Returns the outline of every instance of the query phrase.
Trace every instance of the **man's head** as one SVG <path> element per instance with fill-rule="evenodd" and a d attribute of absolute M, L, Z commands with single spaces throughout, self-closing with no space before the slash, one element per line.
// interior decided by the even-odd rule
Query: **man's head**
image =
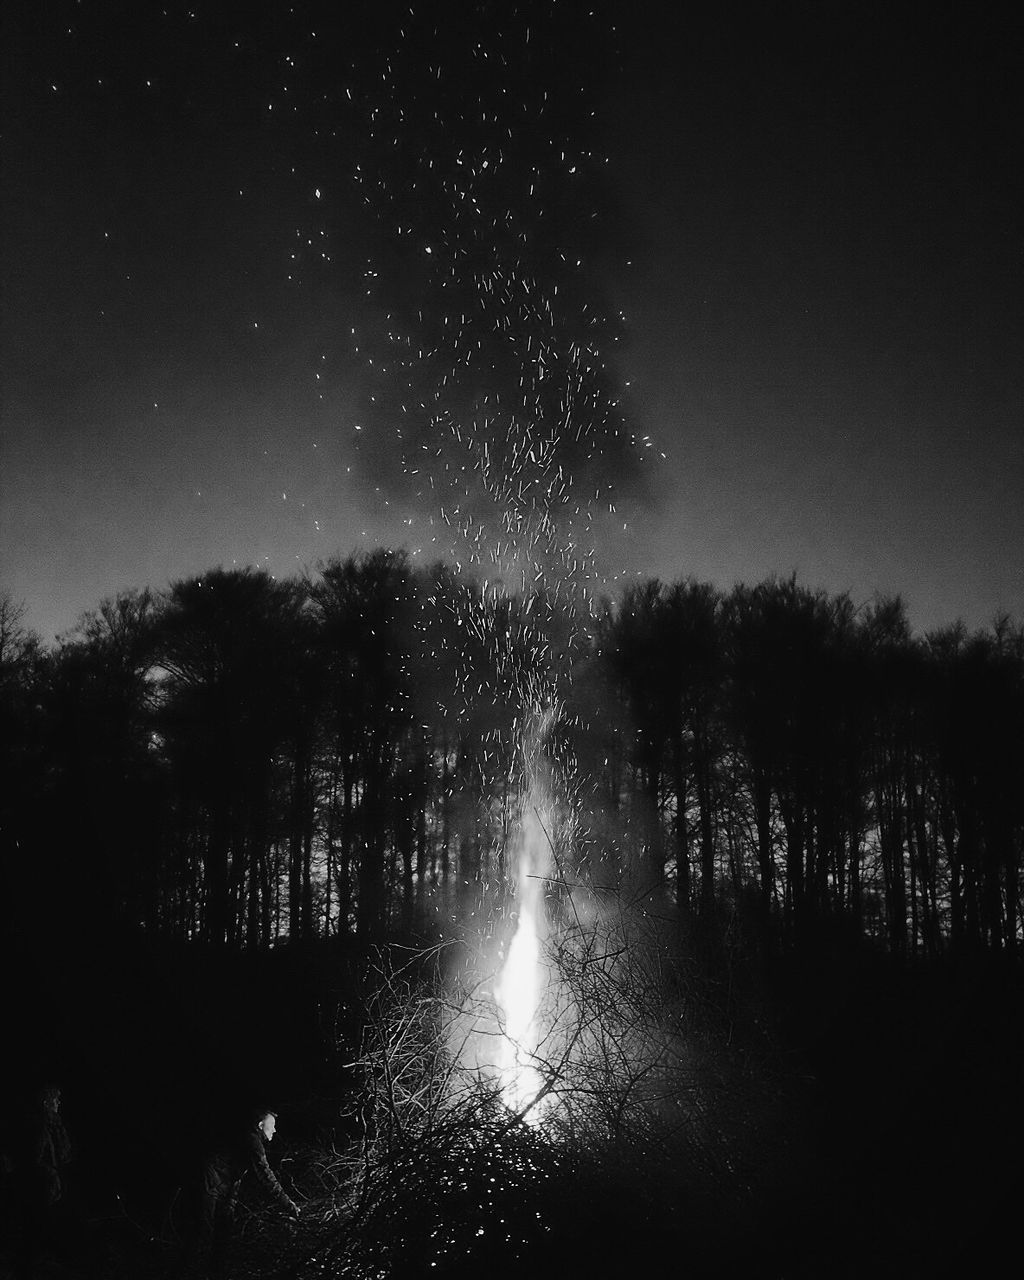
<path fill-rule="evenodd" d="M 272 1140 L 276 1129 L 276 1113 L 268 1109 L 259 1109 L 256 1114 L 255 1126 L 266 1141 Z"/>
<path fill-rule="evenodd" d="M 56 1116 L 59 1110 L 61 1099 L 61 1087 L 56 1083 L 51 1081 L 44 1084 L 37 1092 L 37 1098 L 44 1111 Z"/>

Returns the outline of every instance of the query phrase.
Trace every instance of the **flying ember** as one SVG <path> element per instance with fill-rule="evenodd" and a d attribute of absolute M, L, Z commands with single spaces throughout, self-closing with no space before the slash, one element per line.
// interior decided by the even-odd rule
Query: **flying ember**
<path fill-rule="evenodd" d="M 447 779 L 450 797 L 476 806 L 465 848 L 463 887 L 480 893 L 472 910 L 456 903 L 469 921 L 490 890 L 480 867 L 480 832 L 506 853 L 497 916 L 508 902 L 514 922 L 482 1038 L 472 1049 L 513 1114 L 535 1124 L 551 1097 L 544 1036 L 553 1037 L 545 948 L 552 932 L 545 903 L 557 856 L 572 826 L 573 769 L 555 730 L 576 647 L 587 631 L 611 546 L 599 548 L 641 455 L 617 395 L 609 356 L 621 333 L 592 274 L 612 242 L 602 220 L 601 129 L 588 100 L 589 61 L 578 59 L 582 23 L 550 6 L 548 39 L 539 42 L 516 10 L 498 24 L 491 6 L 466 6 L 455 21 L 438 22 L 436 9 L 409 6 L 395 47 L 351 67 L 343 161 L 366 218 L 357 269 L 365 298 L 351 328 L 353 354 L 365 362 L 368 401 L 354 438 L 383 503 L 402 502 L 406 527 L 468 583 L 451 618 L 439 620 L 435 655 L 452 663 L 459 702 L 456 762 L 476 734 L 480 765 L 470 778 Z M 490 905 L 475 918 L 489 942 L 494 924 Z"/>

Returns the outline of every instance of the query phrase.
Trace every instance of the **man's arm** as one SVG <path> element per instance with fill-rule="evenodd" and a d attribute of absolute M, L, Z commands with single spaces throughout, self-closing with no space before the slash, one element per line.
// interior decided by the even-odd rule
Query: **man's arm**
<path fill-rule="evenodd" d="M 67 1164 L 72 1158 L 73 1152 L 72 1145 L 62 1119 L 58 1116 L 52 1121 L 52 1138 L 55 1158 L 58 1164 Z"/>
<path fill-rule="evenodd" d="M 298 1212 L 297 1207 L 284 1190 L 269 1164 L 264 1143 L 258 1134 L 252 1134 L 249 1139 L 250 1163 L 258 1181 L 265 1191 L 287 1211 L 293 1214 Z"/>

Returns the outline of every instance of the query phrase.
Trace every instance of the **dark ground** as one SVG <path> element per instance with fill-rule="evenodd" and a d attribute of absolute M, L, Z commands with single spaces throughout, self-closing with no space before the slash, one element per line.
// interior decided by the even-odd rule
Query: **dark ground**
<path fill-rule="evenodd" d="M 521 1262 L 476 1242 L 463 1263 L 429 1269 L 406 1254 L 388 1275 L 583 1272 L 673 1268 L 692 1276 L 832 1277 L 995 1275 L 1016 1223 L 1017 1166 L 1024 1130 L 1020 1102 L 1024 984 L 1012 965 L 918 969 L 860 950 L 775 963 L 751 973 L 741 1025 L 756 1005 L 758 1026 L 771 1025 L 773 1068 L 790 1098 L 780 1127 L 765 1126 L 793 1157 L 788 1174 L 737 1197 L 681 1182 L 669 1217 L 658 1217 L 599 1163 L 544 1187 L 545 1233 Z M 236 1275 L 300 1274 L 300 1261 L 313 1253 L 324 1260 L 344 1233 L 324 1216 L 323 1178 L 351 1179 L 358 1133 L 345 1113 L 358 1087 L 348 1063 L 358 1037 L 360 956 L 338 948 L 227 958 L 114 934 L 80 936 L 73 947 L 8 939 L 4 1020 L 8 1113 L 39 1078 L 57 1078 L 64 1088 L 64 1118 L 75 1147 L 57 1253 L 65 1270 L 40 1273 L 151 1278 L 180 1274 L 191 1227 L 202 1151 L 221 1130 L 258 1099 L 279 1109 L 279 1135 L 270 1152 L 285 1185 L 316 1200 L 295 1233 L 254 1201 L 236 1252 Z M 518 1191 L 507 1214 L 528 1216 L 530 1193 Z M 311 1274 L 343 1274 L 337 1248 L 334 1263 Z"/>

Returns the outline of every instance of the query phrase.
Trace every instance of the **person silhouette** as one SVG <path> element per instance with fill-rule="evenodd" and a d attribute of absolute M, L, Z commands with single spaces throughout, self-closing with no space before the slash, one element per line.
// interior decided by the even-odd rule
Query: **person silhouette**
<path fill-rule="evenodd" d="M 215 1149 L 204 1162 L 199 1237 L 199 1258 L 207 1260 L 211 1274 L 223 1276 L 233 1234 L 235 1210 L 241 1185 L 250 1172 L 266 1195 L 294 1221 L 299 1218 L 299 1207 L 285 1192 L 267 1160 L 266 1144 L 273 1140 L 276 1130 L 277 1114 L 272 1110 L 262 1106 L 251 1114 L 250 1123 L 232 1140 Z"/>
<path fill-rule="evenodd" d="M 61 1086 L 54 1082 L 47 1082 L 35 1091 L 25 1112 L 12 1149 L 8 1156 L 12 1207 L 15 1221 L 14 1256 L 16 1275 L 31 1276 L 44 1257 L 63 1235 L 59 1206 L 64 1194 L 63 1168 L 71 1160 L 72 1148 L 60 1111 L 62 1096 Z"/>

